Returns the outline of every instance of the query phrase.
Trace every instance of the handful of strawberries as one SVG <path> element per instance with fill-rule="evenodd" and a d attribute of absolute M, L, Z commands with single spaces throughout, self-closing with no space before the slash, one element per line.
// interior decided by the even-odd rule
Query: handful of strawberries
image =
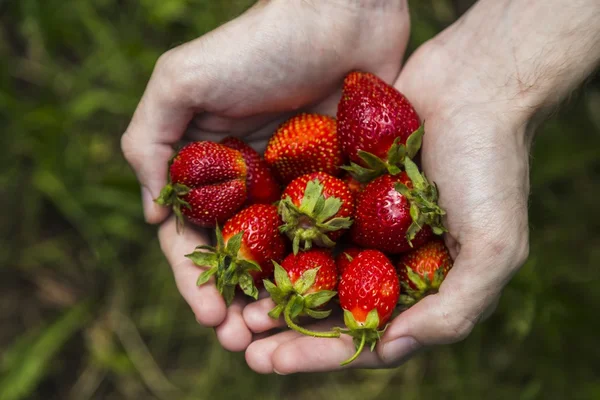
<path fill-rule="evenodd" d="M 239 139 L 229 137 L 218 143 L 204 141 L 191 143 L 182 148 L 169 163 L 169 181 L 156 201 L 162 205 L 172 207 L 181 227 L 184 219 L 198 226 L 215 229 L 215 246 L 199 246 L 186 257 L 202 268 L 197 284 L 205 284 L 212 277 L 228 305 L 239 290 L 256 300 L 261 286 L 269 293 L 276 306 L 268 313 L 273 319 L 282 317 L 291 329 L 316 337 L 338 337 L 342 334 L 352 335 L 357 349 L 356 354 L 342 364 L 352 362 L 367 345 L 372 351 L 395 310 L 404 310 L 428 294 L 436 292 L 452 265 L 452 260 L 440 236 L 445 231 L 441 219 L 445 212 L 437 205 L 438 193 L 436 186 L 428 181 L 415 162 L 425 130 L 410 102 L 397 90 L 370 73 L 352 72 L 346 76 L 336 118 L 317 114 L 299 114 L 281 124 L 270 140 L 263 157 Z M 326 332 L 311 331 L 301 326 L 304 318 L 325 319 L 333 312 L 325 306 L 337 295 L 346 327 Z"/>

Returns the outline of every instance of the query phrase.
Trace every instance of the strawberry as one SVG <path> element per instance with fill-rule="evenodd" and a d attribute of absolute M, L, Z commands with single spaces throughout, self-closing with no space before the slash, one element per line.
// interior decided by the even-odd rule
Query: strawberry
<path fill-rule="evenodd" d="M 290 183 L 283 192 L 279 207 L 279 212 L 284 223 L 280 229 L 292 240 L 294 254 L 298 253 L 301 243 L 305 249 L 310 249 L 313 244 L 323 247 L 333 247 L 335 243 L 352 224 L 351 218 L 354 210 L 354 197 L 345 183 L 340 179 L 322 172 L 314 172 L 297 178 Z"/>
<path fill-rule="evenodd" d="M 246 185 L 247 168 L 241 153 L 238 151 L 216 143 L 205 141 L 191 143 L 183 147 L 170 162 L 169 169 L 169 182 L 161 191 L 160 195 L 155 201 L 159 204 L 165 206 L 172 206 L 178 222 L 178 231 L 183 227 L 183 215 L 191 222 L 202 227 L 215 227 L 217 223 L 222 223 L 232 216 L 243 205 L 247 198 Z"/>
<path fill-rule="evenodd" d="M 254 204 L 242 210 L 226 222 L 222 231 L 217 224 L 216 231 L 216 238 L 217 246 L 198 246 L 194 252 L 187 255 L 196 265 L 210 267 L 199 276 L 197 284 L 201 285 L 207 282 L 211 276 L 215 275 L 217 287 L 229 306 L 235 293 L 235 288 L 239 285 L 243 292 L 256 299 L 258 295 L 257 284 L 261 284 L 263 279 L 272 276 L 273 270 L 273 262 L 279 262 L 285 257 L 286 245 L 284 237 L 280 234 L 279 229 L 281 222 L 275 205 L 263 204 Z"/>
<path fill-rule="evenodd" d="M 363 251 L 363 249 L 356 247 L 350 247 L 345 249 L 337 255 L 336 260 L 336 264 L 340 277 L 350 264 L 355 257 Z"/>
<path fill-rule="evenodd" d="M 294 321 L 300 316 L 308 316 L 318 319 L 326 318 L 330 314 L 331 310 L 324 311 L 320 309 L 332 298 L 337 294 L 334 290 L 336 290 L 338 281 L 338 273 L 334 259 L 330 251 L 323 249 L 312 249 L 295 255 L 291 254 L 286 257 L 280 265 L 275 262 L 275 285 L 268 280 L 264 281 L 265 288 L 270 294 L 276 305 L 269 313 L 272 318 L 277 319 L 283 313 L 286 323 L 290 328 L 307 335 L 321 337 L 339 337 L 339 332 L 314 332 L 301 327 Z"/>
<path fill-rule="evenodd" d="M 398 262 L 397 267 L 400 283 L 404 293 L 400 299 L 400 303 L 409 306 L 415 303 L 427 295 L 437 292 L 442 282 L 453 265 L 452 259 L 447 248 L 442 239 L 435 239 L 410 252 L 403 255 Z"/>
<path fill-rule="evenodd" d="M 340 172 L 340 167 L 344 162 L 340 143 L 337 135 L 335 119 L 324 115 L 303 113 L 295 116 L 281 124 L 269 141 L 265 153 L 265 160 L 273 169 L 281 182 L 285 184 L 302 175 L 313 172 L 321 171 L 334 176 Z"/>
<path fill-rule="evenodd" d="M 269 204 L 279 200 L 281 189 L 270 168 L 256 151 L 240 139 L 233 137 L 226 137 L 220 143 L 228 147 L 239 151 L 243 157 L 247 167 L 247 175 L 246 179 L 247 191 L 247 204 L 262 203 Z"/>
<path fill-rule="evenodd" d="M 373 350 L 382 333 L 381 328 L 385 326 L 391 317 L 399 298 L 400 287 L 396 271 L 388 258 L 382 253 L 376 250 L 364 250 L 354 259 L 343 273 L 338 287 L 340 304 L 344 312 L 344 319 L 347 329 L 341 332 L 352 335 L 357 351 L 351 358 L 341 364 L 345 365 L 356 359 L 366 345 Z"/>
<path fill-rule="evenodd" d="M 417 154 L 423 130 L 418 130 L 420 124 L 419 117 L 408 99 L 392 86 L 370 73 L 355 71 L 348 74 L 344 80 L 343 93 L 337 109 L 338 131 L 344 154 L 351 160 L 351 166 L 347 168 L 360 182 L 367 182 L 385 173 L 396 174 L 400 172 L 398 165 L 406 154 L 412 158 Z"/>
<path fill-rule="evenodd" d="M 401 253 L 424 244 L 434 234 L 440 235 L 446 231 L 440 219 L 445 213 L 437 204 L 438 194 L 436 185 L 430 185 L 425 176 L 420 173 L 416 165 L 407 157 L 405 161 L 406 170 L 394 176 L 388 174 L 378 177 L 367 185 L 359 194 L 356 203 L 355 219 L 351 231 L 351 240 L 359 246 L 372 248 L 392 254 Z"/>

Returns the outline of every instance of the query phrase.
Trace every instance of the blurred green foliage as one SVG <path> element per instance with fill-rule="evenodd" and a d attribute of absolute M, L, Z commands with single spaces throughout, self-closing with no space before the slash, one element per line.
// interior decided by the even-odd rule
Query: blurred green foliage
<path fill-rule="evenodd" d="M 37 399 L 308 399 L 431 399 L 600 399 L 600 348 L 597 341 L 600 310 L 600 210 L 597 201 L 600 194 L 600 83 L 591 80 L 540 130 L 532 156 L 532 194 L 530 205 L 532 248 L 530 260 L 509 285 L 497 312 L 463 343 L 431 349 L 396 370 L 356 371 L 286 377 L 257 375 L 247 368 L 242 354 L 231 354 L 218 347 L 212 330 L 199 327 L 178 292 L 155 237 L 155 229 L 143 223 L 137 182 L 120 154 L 119 141 L 159 55 L 167 49 L 201 35 L 243 11 L 251 1 L 217 0 L 21 0 L 0 2 L 0 208 L 2 212 L 0 234 L 0 400 Z M 457 18 L 456 2 L 431 0 L 412 3 L 413 30 L 411 51 Z"/>

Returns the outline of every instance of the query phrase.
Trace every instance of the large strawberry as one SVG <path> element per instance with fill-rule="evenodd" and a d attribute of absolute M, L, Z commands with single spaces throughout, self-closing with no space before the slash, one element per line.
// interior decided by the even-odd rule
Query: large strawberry
<path fill-rule="evenodd" d="M 340 304 L 344 312 L 344 320 L 347 329 L 341 331 L 352 336 L 357 350 L 351 358 L 343 362 L 342 365 L 348 364 L 358 357 L 366 345 L 373 350 L 382 333 L 380 329 L 384 327 L 391 317 L 399 298 L 400 287 L 396 271 L 388 258 L 381 252 L 374 250 L 364 250 L 354 259 L 342 275 L 338 288 Z"/>
<path fill-rule="evenodd" d="M 438 194 L 436 186 L 429 184 L 425 176 L 420 173 L 416 165 L 407 157 L 405 161 L 406 170 L 397 175 L 386 174 L 372 181 L 359 193 L 356 203 L 355 219 L 351 231 L 351 240 L 359 246 L 377 249 L 391 254 L 402 253 L 419 246 L 429 240 L 433 233 L 440 235 L 445 231 L 441 218 L 445 213 L 437 204 Z"/>
<path fill-rule="evenodd" d="M 453 262 L 448 250 L 442 239 L 435 239 L 410 252 L 403 255 L 399 260 L 397 266 L 400 282 L 404 293 L 400 299 L 400 303 L 407 306 L 414 304 L 428 294 L 436 293 L 451 267 L 452 268 Z"/>
<path fill-rule="evenodd" d="M 356 197 L 360 191 L 362 191 L 366 185 L 366 183 L 358 181 L 352 174 L 347 172 L 342 176 L 342 180 L 347 184 L 350 190 L 355 196 Z"/>
<path fill-rule="evenodd" d="M 367 182 L 385 173 L 396 174 L 400 172 L 399 166 L 404 156 L 414 157 L 420 146 L 422 130 L 418 130 L 420 124 L 419 117 L 407 98 L 394 88 L 373 74 L 356 71 L 348 74 L 344 80 L 343 93 L 337 109 L 338 132 L 344 153 L 348 156 L 351 162 L 351 167 L 347 168 L 360 182 Z"/>
<path fill-rule="evenodd" d="M 244 293 L 256 299 L 259 294 L 255 284 L 262 284 L 263 279 L 272 276 L 273 270 L 273 261 L 279 262 L 284 258 L 286 247 L 285 238 L 280 234 L 279 229 L 281 222 L 275 205 L 261 204 L 254 204 L 242 210 L 225 223 L 222 232 L 217 225 L 216 232 L 216 247 L 210 246 L 198 246 L 194 252 L 186 256 L 198 266 L 210 267 L 199 276 L 197 285 L 205 284 L 213 274 L 216 280 L 216 285 L 228 305 L 233 300 L 236 286 L 240 287 Z"/>
<path fill-rule="evenodd" d="M 339 337 L 339 332 L 320 332 L 310 331 L 299 326 L 295 320 L 301 316 L 308 316 L 318 319 L 326 318 L 332 310 L 325 311 L 321 309 L 329 300 L 335 296 L 338 280 L 338 274 L 335 263 L 330 251 L 323 249 L 312 249 L 295 255 L 291 254 L 286 257 L 281 264 L 275 264 L 275 284 L 268 280 L 263 281 L 266 288 L 276 305 L 269 313 L 271 317 L 277 319 L 283 313 L 285 321 L 290 328 L 307 335 L 318 337 Z"/>
<path fill-rule="evenodd" d="M 284 190 L 279 206 L 279 212 L 284 223 L 280 229 L 292 240 L 294 255 L 298 252 L 301 245 L 306 249 L 310 249 L 313 244 L 322 247 L 333 247 L 337 239 L 351 226 L 354 209 L 354 197 L 345 183 L 340 179 L 322 172 L 314 172 L 295 179 Z"/>
<path fill-rule="evenodd" d="M 340 277 L 350 264 L 355 257 L 365 250 L 357 247 L 349 247 L 340 252 L 336 257 L 336 264 L 338 271 Z"/>
<path fill-rule="evenodd" d="M 246 179 L 247 187 L 247 204 L 262 203 L 269 204 L 279 200 L 281 192 L 279 184 L 275 178 L 270 168 L 256 151 L 240 139 L 235 137 L 227 137 L 221 141 L 222 144 L 233 149 L 240 151 L 245 161 L 247 168 L 247 175 Z"/>
<path fill-rule="evenodd" d="M 337 135 L 335 119 L 325 115 L 304 113 L 295 116 L 283 123 L 269 141 L 265 153 L 265 160 L 274 170 L 281 182 L 285 184 L 302 175 L 313 172 L 321 171 L 331 175 L 337 175 L 340 171 L 340 167 L 344 162 L 340 143 Z"/>
<path fill-rule="evenodd" d="M 191 222 L 202 227 L 215 227 L 217 223 L 222 223 L 232 216 L 243 205 L 247 198 L 246 183 L 247 167 L 240 152 L 220 144 L 205 141 L 191 143 L 183 147 L 170 162 L 169 169 L 169 182 L 161 191 L 160 196 L 155 200 L 159 204 L 165 206 L 172 206 L 173 210 L 177 217 L 178 229 L 183 227 L 183 215 Z"/>

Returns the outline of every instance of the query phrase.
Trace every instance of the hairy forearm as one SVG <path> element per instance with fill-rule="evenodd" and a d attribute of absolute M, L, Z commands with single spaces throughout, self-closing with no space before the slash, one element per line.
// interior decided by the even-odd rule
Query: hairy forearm
<path fill-rule="evenodd" d="M 469 56 L 472 67 L 482 71 L 490 71 L 490 81 L 495 83 L 524 105 L 536 109 L 550 107 L 558 103 L 598 67 L 600 57 L 600 0 L 481 0 L 442 36 L 441 41 L 447 40 L 459 54 Z"/>

